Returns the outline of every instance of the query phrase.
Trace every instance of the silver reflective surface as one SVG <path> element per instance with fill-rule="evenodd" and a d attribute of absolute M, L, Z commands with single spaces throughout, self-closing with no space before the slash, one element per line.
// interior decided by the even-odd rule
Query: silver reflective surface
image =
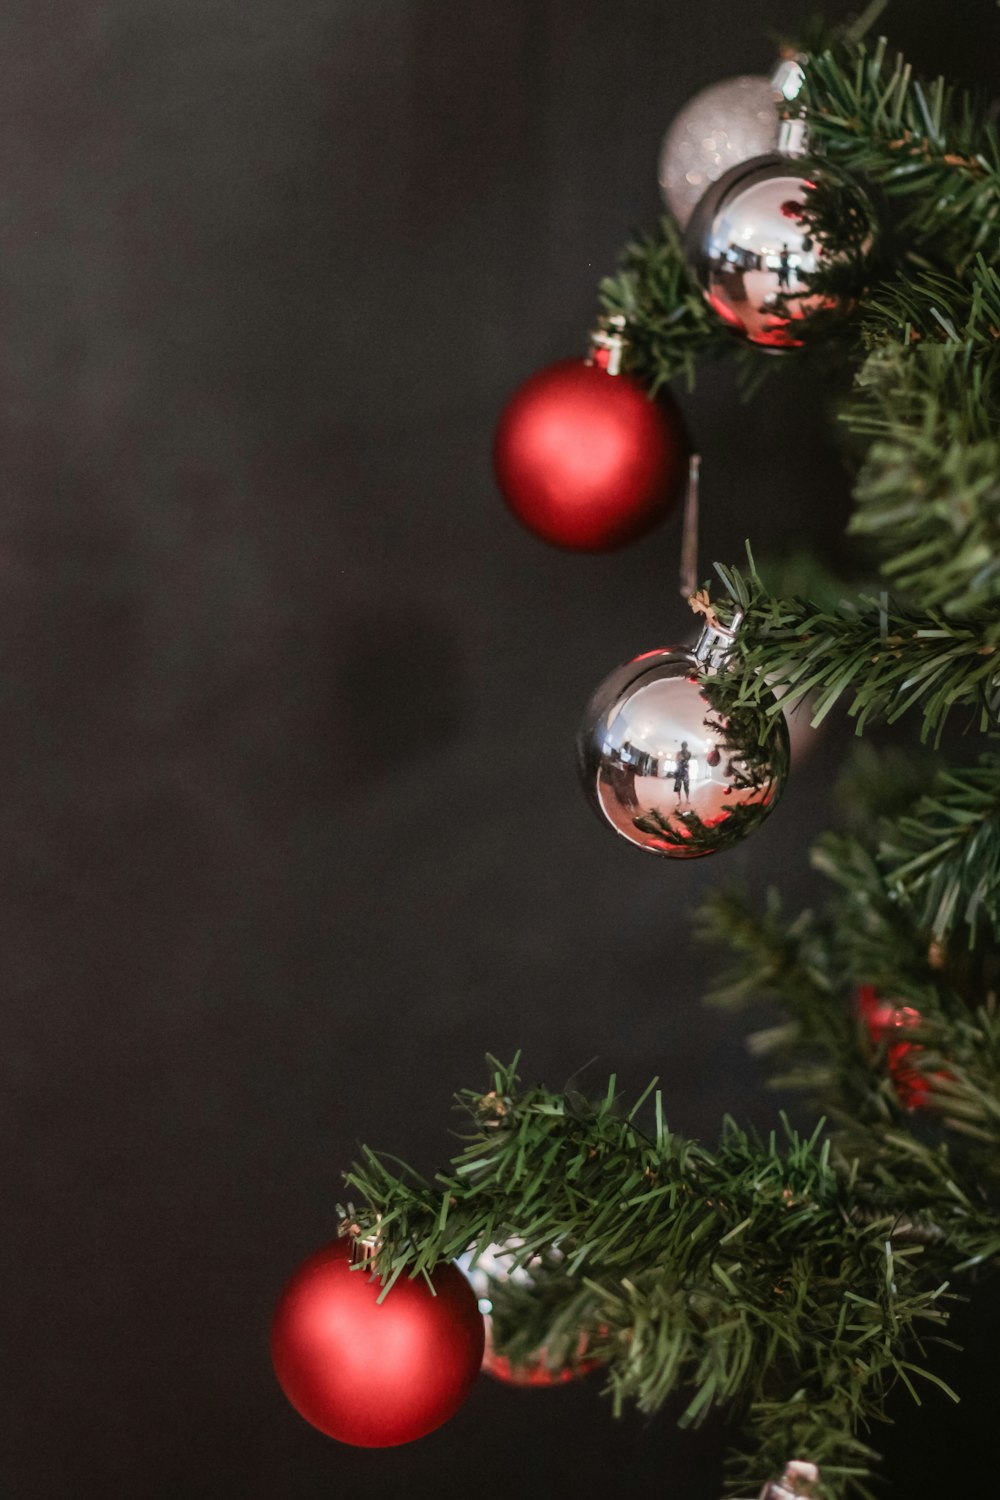
<path fill-rule="evenodd" d="M 585 793 L 601 820 L 638 848 L 675 858 L 699 857 L 735 846 L 765 818 L 780 795 L 788 771 L 790 743 L 782 714 L 768 721 L 759 739 L 764 717 L 759 710 L 741 710 L 730 719 L 712 705 L 712 688 L 699 682 L 700 663 L 687 648 L 666 648 L 646 653 L 614 671 L 600 686 L 589 705 L 578 736 L 578 762 Z"/>
<path fill-rule="evenodd" d="M 779 132 L 772 83 L 766 76 L 743 75 L 720 81 L 702 90 L 682 107 L 664 137 L 660 155 L 658 178 L 663 199 L 683 229 L 705 190 L 733 166 L 774 149 Z"/>
<path fill-rule="evenodd" d="M 874 216 L 865 194 L 827 164 L 776 154 L 736 166 L 709 189 L 692 215 L 684 241 L 690 266 L 708 302 L 724 322 L 752 342 L 775 349 L 798 347 L 810 332 L 850 311 L 867 278 L 875 234 Z"/>

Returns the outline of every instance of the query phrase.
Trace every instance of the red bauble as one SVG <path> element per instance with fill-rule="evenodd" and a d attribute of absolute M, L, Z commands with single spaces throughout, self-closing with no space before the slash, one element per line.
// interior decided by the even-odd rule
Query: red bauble
<path fill-rule="evenodd" d="M 342 1442 L 369 1448 L 394 1446 L 425 1436 L 450 1418 L 466 1398 L 482 1364 L 485 1329 L 474 1294 L 465 1277 L 452 1265 L 441 1266 L 432 1273 L 433 1293 L 423 1279 L 399 1278 L 380 1304 L 381 1284 L 364 1269 L 351 1269 L 351 1248 L 341 1239 L 312 1254 L 294 1273 L 277 1304 L 271 1335 L 271 1354 L 279 1383 L 292 1405 L 313 1427 Z"/>
<path fill-rule="evenodd" d="M 510 509 L 529 530 L 552 544 L 573 550 L 592 551 L 614 548 L 644 533 L 680 499 L 685 486 L 691 446 L 679 410 L 667 394 L 651 401 L 638 383 L 625 373 L 609 374 L 599 364 L 570 359 L 545 368 L 520 387 L 503 410 L 494 443 L 494 466 L 500 489 Z"/>
<path fill-rule="evenodd" d="M 922 1050 L 918 1044 L 902 1040 L 901 1035 L 918 1027 L 922 1021 L 919 1011 L 912 1007 L 895 1004 L 882 998 L 874 986 L 862 984 L 857 991 L 858 1009 L 874 1046 L 887 1042 L 886 1059 L 889 1075 L 895 1087 L 898 1098 L 906 1109 L 915 1110 L 926 1105 L 931 1093 L 931 1078 L 907 1064 L 907 1059 Z"/>

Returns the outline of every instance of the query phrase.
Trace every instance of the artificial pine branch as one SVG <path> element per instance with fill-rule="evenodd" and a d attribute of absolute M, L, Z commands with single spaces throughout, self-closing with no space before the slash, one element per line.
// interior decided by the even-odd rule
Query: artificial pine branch
<path fill-rule="evenodd" d="M 1000 463 L 1000 273 L 979 257 L 968 285 L 929 274 L 917 281 L 903 280 L 868 307 L 864 329 L 872 350 L 856 377 L 855 394 L 841 416 L 854 435 L 870 444 L 855 485 L 856 509 L 849 530 L 875 540 L 883 553 L 882 572 L 890 586 L 928 606 L 962 617 L 1000 599 Z"/>
<path fill-rule="evenodd" d="M 984 756 L 977 767 L 955 772 L 940 772 L 933 792 L 918 800 L 910 813 L 886 825 L 880 845 L 880 863 L 887 873 L 890 890 L 910 906 L 915 921 L 937 939 L 944 939 L 959 922 L 967 927 L 972 942 L 981 924 L 988 924 L 994 940 L 1000 936 L 1000 761 L 996 755 Z"/>
<path fill-rule="evenodd" d="M 738 1010 L 765 995 L 785 1017 L 750 1039 L 782 1084 L 806 1088 L 831 1122 L 804 1139 L 790 1129 L 762 1143 L 728 1123 L 714 1152 L 669 1132 L 660 1100 L 625 1111 L 612 1084 L 601 1100 L 521 1086 L 513 1069 L 497 1068 L 491 1090 L 461 1095 L 465 1145 L 430 1181 L 370 1150 L 347 1178 L 366 1206 L 353 1214 L 361 1228 L 378 1229 L 383 1278 L 419 1273 L 474 1246 L 516 1240 L 535 1286 L 498 1291 L 495 1334 L 514 1358 L 573 1359 L 581 1334 L 604 1368 L 612 1398 L 653 1410 L 683 1388 L 688 1422 L 721 1405 L 747 1422 L 731 1481 L 743 1494 L 797 1452 L 822 1466 L 824 1500 L 871 1495 L 867 1481 L 877 1457 L 868 1440 L 891 1386 L 933 1383 L 924 1349 L 945 1327 L 949 1277 L 1000 1259 L 1000 954 L 1000 757 L 986 756 L 975 767 L 949 771 L 925 758 L 880 769 L 869 757 L 853 779 L 854 826 L 818 840 L 811 856 L 832 887 L 822 911 L 788 918 L 775 896 L 762 914 L 738 895 L 713 897 L 702 926 L 736 955 L 714 998 Z M 879 204 L 883 230 L 877 283 L 863 294 L 830 353 L 857 369 L 843 424 L 859 451 L 852 533 L 874 544 L 887 593 L 841 602 L 771 594 L 754 570 L 718 569 L 743 618 L 726 674 L 710 680 L 734 710 L 811 699 L 816 723 L 841 701 L 861 731 L 913 714 L 923 738 L 938 742 L 946 723 L 981 732 L 996 728 L 1000 685 L 1000 139 L 984 104 L 940 82 L 923 87 L 905 61 L 853 35 L 810 57 L 802 99 L 814 144 L 865 185 Z M 631 368 L 654 392 L 667 380 L 692 377 L 700 357 L 731 355 L 757 373 L 776 368 L 721 327 L 690 277 L 679 232 L 666 220 L 655 235 L 628 246 L 619 274 L 601 284 L 604 307 L 627 318 Z M 858 1013 L 857 988 L 864 983 L 906 1014 L 906 1032 L 872 1033 Z M 892 1046 L 901 1040 L 924 1104 L 916 1113 L 893 1073 Z M 784 357 L 786 368 L 818 353 L 813 347 Z"/>
<path fill-rule="evenodd" d="M 1000 139 L 989 115 L 989 101 L 950 87 L 940 78 L 926 88 L 916 79 L 911 65 L 881 39 L 873 46 L 850 42 L 810 57 L 801 98 L 813 141 L 849 171 L 883 191 L 894 214 L 896 236 L 895 253 L 903 265 L 957 270 L 960 276 L 980 250 L 990 246 L 1000 210 Z"/>
<path fill-rule="evenodd" d="M 740 668 L 733 676 L 734 704 L 768 704 L 770 713 L 781 711 L 771 692 L 779 689 L 784 709 L 808 695 L 815 698 L 813 722 L 818 724 L 842 696 L 851 695 L 846 711 L 856 719 L 859 733 L 869 724 L 882 720 L 892 723 L 918 707 L 923 717 L 923 736 L 939 733 L 952 710 L 968 707 L 972 723 L 985 730 L 994 722 L 996 697 L 1000 689 L 1000 612 L 981 610 L 959 621 L 936 611 L 920 612 L 887 599 L 864 598 L 828 610 L 799 599 L 778 599 L 768 596 L 757 574 L 717 565 L 717 572 L 745 616 L 732 653 Z"/>
<path fill-rule="evenodd" d="M 625 315 L 629 333 L 628 368 L 654 393 L 664 384 L 680 376 L 693 385 L 696 361 L 704 355 L 731 352 L 731 342 L 708 308 L 688 269 L 680 233 L 672 220 L 664 216 L 655 235 L 636 239 L 625 248 L 618 273 L 603 280 L 599 291 L 605 312 Z"/>
<path fill-rule="evenodd" d="M 729 1120 L 714 1153 L 669 1132 L 657 1093 L 648 1127 L 641 1113 L 650 1092 L 626 1110 L 612 1081 L 598 1101 L 521 1086 L 512 1068 L 497 1068 L 489 1091 L 461 1095 L 465 1144 L 446 1169 L 429 1182 L 370 1151 L 347 1178 L 368 1206 L 361 1214 L 348 1208 L 362 1230 L 378 1228 L 379 1266 L 388 1285 L 401 1273 L 416 1274 L 472 1245 L 517 1238 L 519 1264 L 556 1253 L 556 1298 L 544 1296 L 544 1265 L 536 1298 L 522 1299 L 518 1347 L 521 1356 L 551 1341 L 559 1308 L 588 1339 L 588 1353 L 602 1362 L 616 1409 L 625 1399 L 655 1411 L 680 1388 L 689 1393 L 681 1424 L 698 1422 L 716 1405 L 750 1414 L 754 1449 L 734 1470 L 734 1484 L 788 1457 L 780 1442 L 794 1432 L 824 1470 L 830 1499 L 869 1492 L 863 1481 L 874 1455 L 859 1435 L 879 1419 L 888 1389 L 901 1382 L 915 1395 L 936 1377 L 924 1367 L 925 1335 L 945 1328 L 947 1268 L 1000 1233 L 994 1216 L 977 1212 L 964 1195 L 937 1194 L 934 1234 L 915 1235 L 910 1204 L 890 1194 L 900 1174 L 864 1176 L 862 1163 L 838 1158 L 821 1128 L 805 1139 L 789 1127 L 760 1143 Z M 928 1172 L 919 1154 L 911 1158 L 911 1177 Z"/>

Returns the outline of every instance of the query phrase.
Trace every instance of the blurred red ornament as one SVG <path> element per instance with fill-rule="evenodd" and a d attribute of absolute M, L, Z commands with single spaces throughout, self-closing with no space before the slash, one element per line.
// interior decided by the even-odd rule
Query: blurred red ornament
<path fill-rule="evenodd" d="M 932 1079 L 908 1065 L 907 1060 L 923 1050 L 918 1044 L 900 1039 L 901 1035 L 918 1028 L 922 1020 L 919 1010 L 909 1006 L 901 1006 L 882 998 L 874 986 L 862 984 L 857 991 L 858 1010 L 875 1047 L 887 1042 L 886 1058 L 889 1075 L 895 1087 L 898 1098 L 905 1108 L 915 1110 L 926 1105 L 932 1090 Z"/>
<path fill-rule="evenodd" d="M 482 1365 L 483 1372 L 505 1384 L 520 1388 L 549 1388 L 568 1383 L 587 1374 L 597 1366 L 594 1360 L 555 1369 L 549 1368 L 543 1357 L 529 1364 L 514 1366 L 507 1357 L 487 1352 Z"/>
<path fill-rule="evenodd" d="M 351 1269 L 351 1246 L 340 1239 L 311 1255 L 294 1274 L 279 1299 L 272 1326 L 271 1351 L 277 1378 L 288 1400 L 307 1421 L 329 1436 L 360 1447 L 387 1447 L 409 1442 L 431 1432 L 451 1417 L 467 1396 L 482 1364 L 485 1328 L 471 1286 L 456 1267 L 444 1264 L 432 1273 L 433 1293 L 423 1279 L 399 1278 L 380 1304 L 381 1284 L 363 1268 Z"/>
<path fill-rule="evenodd" d="M 494 464 L 498 484 L 509 508 L 528 530 L 550 543 L 570 550 L 595 551 L 615 548 L 645 533 L 681 499 L 687 478 L 690 443 L 679 409 L 667 393 L 652 401 L 638 383 L 626 373 L 615 373 L 617 358 L 610 365 L 603 349 L 593 363 L 571 359 L 556 363 L 531 376 L 510 399 L 501 416 L 494 441 Z"/>
<path fill-rule="evenodd" d="M 585 1358 L 587 1336 L 581 1332 L 574 1361 L 553 1369 L 547 1362 L 546 1352 L 543 1348 L 527 1363 L 515 1365 L 505 1356 L 499 1354 L 494 1350 L 488 1325 L 486 1343 L 482 1365 L 483 1372 L 504 1383 L 519 1388 L 549 1388 L 571 1382 L 586 1375 L 598 1366 L 599 1361 Z"/>

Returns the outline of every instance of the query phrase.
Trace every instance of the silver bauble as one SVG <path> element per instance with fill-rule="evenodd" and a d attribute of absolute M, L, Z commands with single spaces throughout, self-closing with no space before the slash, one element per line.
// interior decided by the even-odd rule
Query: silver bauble
<path fill-rule="evenodd" d="M 466 1277 L 477 1296 L 480 1312 L 487 1317 L 492 1311 L 492 1295 L 496 1285 L 507 1282 L 529 1288 L 534 1285 L 529 1266 L 540 1264 L 540 1257 L 534 1256 L 525 1264 L 519 1262 L 517 1252 L 523 1247 L 523 1241 L 516 1238 L 502 1243 L 490 1243 L 484 1248 L 471 1247 L 456 1259 L 456 1264 Z"/>
<path fill-rule="evenodd" d="M 772 150 L 777 144 L 778 124 L 773 83 L 766 76 L 744 75 L 723 80 L 702 90 L 683 106 L 665 135 L 660 154 L 658 175 L 662 198 L 681 228 L 685 226 L 704 191 L 731 167 Z"/>
<path fill-rule="evenodd" d="M 706 664 L 702 655 L 682 646 L 649 651 L 620 667 L 601 684 L 591 700 L 578 736 L 578 762 L 585 793 L 602 822 L 636 847 L 673 858 L 695 858 L 736 846 L 765 819 L 781 794 L 789 767 L 789 739 L 783 715 L 768 718 L 762 709 L 750 707 L 724 713 L 714 685 L 700 680 Z"/>
<path fill-rule="evenodd" d="M 482 1371 L 511 1386 L 526 1388 L 559 1386 L 586 1374 L 597 1362 L 587 1354 L 589 1340 L 585 1331 L 565 1331 L 556 1337 L 554 1344 L 524 1352 L 518 1363 L 497 1351 L 494 1341 L 494 1315 L 497 1298 L 507 1294 L 506 1318 L 509 1327 L 512 1310 L 509 1295 L 512 1288 L 523 1297 L 534 1293 L 535 1283 L 533 1272 L 544 1268 L 550 1272 L 562 1266 L 565 1257 L 554 1247 L 523 1260 L 523 1240 L 515 1238 L 500 1244 L 490 1244 L 479 1250 L 470 1247 L 456 1262 L 472 1286 L 485 1322 L 485 1344 Z"/>
<path fill-rule="evenodd" d="M 751 342 L 775 350 L 798 347 L 850 312 L 869 276 L 876 228 L 872 207 L 861 189 L 829 164 L 805 157 L 775 153 L 734 167 L 710 187 L 700 201 L 688 225 L 684 240 L 689 265 L 710 306 L 728 326 Z"/>

